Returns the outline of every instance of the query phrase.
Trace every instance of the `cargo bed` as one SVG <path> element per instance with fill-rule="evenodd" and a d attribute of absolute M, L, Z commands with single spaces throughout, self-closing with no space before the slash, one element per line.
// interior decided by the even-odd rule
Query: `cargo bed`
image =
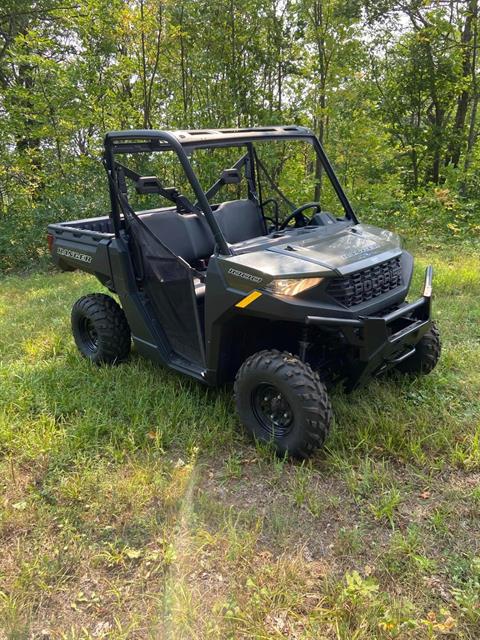
<path fill-rule="evenodd" d="M 111 290 L 114 290 L 108 253 L 108 247 L 114 238 L 112 219 L 106 215 L 100 217 L 56 223 L 48 226 L 48 241 L 54 262 L 62 270 L 69 271 L 81 269 L 97 276 L 101 282 Z"/>

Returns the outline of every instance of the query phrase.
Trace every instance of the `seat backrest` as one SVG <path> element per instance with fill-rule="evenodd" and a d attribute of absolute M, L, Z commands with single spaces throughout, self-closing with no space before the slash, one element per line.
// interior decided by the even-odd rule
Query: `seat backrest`
<path fill-rule="evenodd" d="M 174 253 L 190 263 L 200 259 L 208 258 L 212 255 L 214 247 L 214 238 L 207 226 L 196 214 L 180 214 L 173 210 L 159 210 L 139 214 L 141 219 L 154 235 Z"/>
<path fill-rule="evenodd" d="M 202 221 L 197 214 L 179 214 L 175 209 L 158 209 L 139 213 L 140 218 L 159 240 L 164 244 L 176 255 L 180 256 L 189 263 L 193 263 L 197 260 L 210 257 L 214 249 L 214 237 L 207 225 L 206 221 Z M 266 234 L 265 224 L 258 206 L 252 200 L 238 200 L 219 204 L 213 212 L 222 231 L 227 241 L 233 244 L 261 236 Z"/>
<path fill-rule="evenodd" d="M 258 205 L 251 200 L 243 199 L 219 204 L 213 212 L 216 219 L 227 241 L 232 244 L 237 243 L 266 234 L 266 230 L 264 221 Z"/>

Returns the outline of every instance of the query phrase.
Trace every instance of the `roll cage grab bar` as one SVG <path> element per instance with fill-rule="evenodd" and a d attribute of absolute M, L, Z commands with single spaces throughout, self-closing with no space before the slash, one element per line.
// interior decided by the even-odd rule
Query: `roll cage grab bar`
<path fill-rule="evenodd" d="M 280 140 L 308 140 L 321 160 L 323 167 L 349 219 L 358 222 L 355 214 L 321 145 L 315 135 L 308 128 L 292 127 L 255 128 L 242 130 L 215 130 L 175 132 L 152 130 L 115 131 L 107 133 L 104 140 L 105 150 L 103 160 L 109 179 L 109 187 L 112 209 L 111 214 L 115 235 L 119 237 L 121 225 L 119 204 L 122 200 L 120 193 L 115 155 L 170 151 L 175 152 L 190 183 L 196 197 L 196 204 L 205 217 L 212 232 L 220 253 L 224 255 L 233 255 L 233 251 L 223 234 L 213 213 L 208 198 L 221 186 L 218 181 L 205 193 L 192 167 L 185 149 L 243 146 L 247 145 L 249 155 L 253 160 L 252 145 L 253 141 Z M 185 138 L 184 142 L 179 140 Z"/>

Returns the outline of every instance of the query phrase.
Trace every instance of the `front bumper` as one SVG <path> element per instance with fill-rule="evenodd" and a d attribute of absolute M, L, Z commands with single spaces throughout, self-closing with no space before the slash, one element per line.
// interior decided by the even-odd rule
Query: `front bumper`
<path fill-rule="evenodd" d="M 307 325 L 316 325 L 337 327 L 343 334 L 347 344 L 357 349 L 356 356 L 348 367 L 347 388 L 352 389 L 364 383 L 368 378 L 379 374 L 407 359 L 415 353 L 415 346 L 431 326 L 431 305 L 433 270 L 430 266 L 426 269 L 423 296 L 411 304 L 405 303 L 383 316 L 362 316 L 357 319 L 311 316 L 307 316 L 306 321 Z"/>

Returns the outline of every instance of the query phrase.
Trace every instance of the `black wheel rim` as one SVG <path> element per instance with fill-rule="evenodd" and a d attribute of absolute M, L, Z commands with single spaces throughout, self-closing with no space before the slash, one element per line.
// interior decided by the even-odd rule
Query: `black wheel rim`
<path fill-rule="evenodd" d="M 92 321 L 89 318 L 83 317 L 80 322 L 80 332 L 81 338 L 86 349 L 92 352 L 96 352 L 98 348 L 98 334 Z"/>
<path fill-rule="evenodd" d="M 276 387 L 269 383 L 262 383 L 253 390 L 251 398 L 253 411 L 259 423 L 269 438 L 283 438 L 289 434 L 293 426 L 293 411 L 285 395 Z"/>

